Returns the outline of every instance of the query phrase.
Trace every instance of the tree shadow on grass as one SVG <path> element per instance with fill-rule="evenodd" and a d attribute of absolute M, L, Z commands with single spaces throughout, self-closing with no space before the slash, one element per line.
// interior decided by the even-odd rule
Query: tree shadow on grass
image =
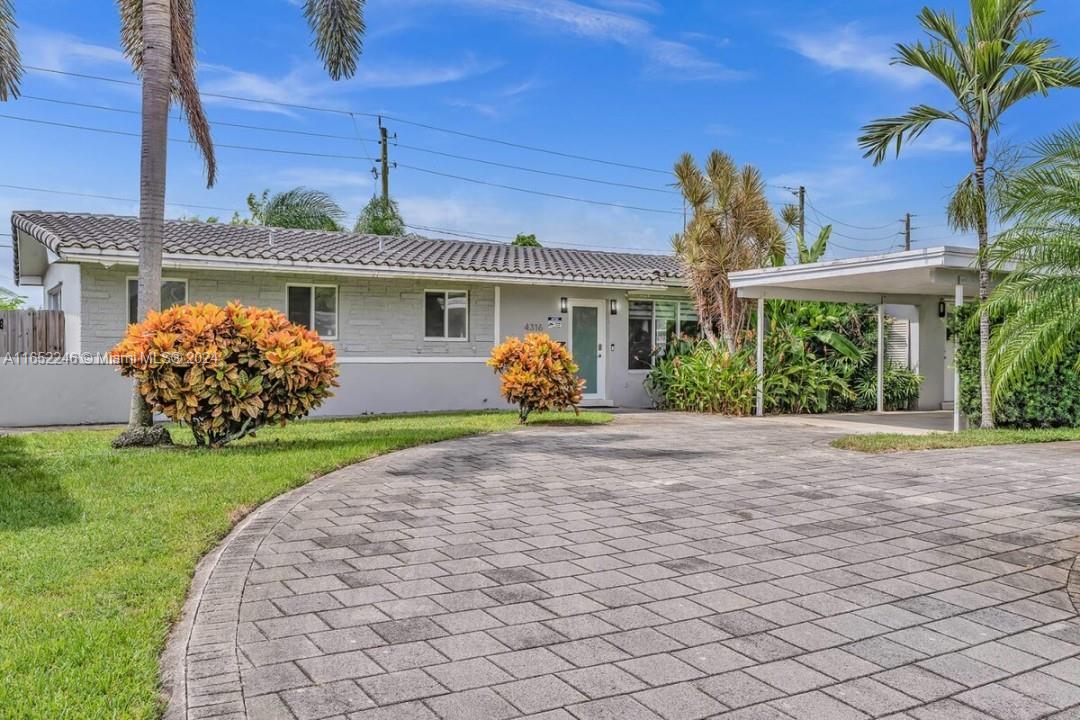
<path fill-rule="evenodd" d="M 0 436 L 0 531 L 16 531 L 31 528 L 46 527 L 74 522 L 82 512 L 79 503 L 72 498 L 57 476 L 47 470 L 41 460 L 33 455 L 22 436 Z"/>

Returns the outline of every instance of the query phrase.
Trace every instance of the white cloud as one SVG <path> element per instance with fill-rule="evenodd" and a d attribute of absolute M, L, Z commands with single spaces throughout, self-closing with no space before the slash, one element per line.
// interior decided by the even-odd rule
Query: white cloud
<path fill-rule="evenodd" d="M 452 107 L 471 110 L 480 115 L 493 119 L 500 119 L 504 116 L 504 112 L 501 108 L 491 104 L 461 99 L 446 99 L 446 104 Z"/>
<path fill-rule="evenodd" d="M 108 65 L 124 65 L 129 66 L 129 62 L 118 48 L 88 43 L 75 36 L 69 34 L 28 26 L 19 31 L 18 40 L 24 64 L 71 72 L 101 67 Z"/>
<path fill-rule="evenodd" d="M 338 97 L 352 88 L 409 88 L 453 83 L 467 78 L 486 73 L 498 66 L 497 63 L 479 61 L 468 53 L 463 59 L 440 65 L 425 65 L 410 63 L 362 68 L 353 79 L 339 82 L 330 81 L 321 67 L 315 63 L 305 63 L 280 76 L 264 75 L 214 63 L 200 64 L 202 91 L 207 94 L 206 102 L 238 105 L 250 110 L 287 114 L 292 114 L 287 107 L 247 103 L 211 96 L 222 95 L 259 99 L 286 104 L 321 105 L 344 108 Z"/>
<path fill-rule="evenodd" d="M 791 195 L 783 187 L 806 186 L 813 202 L 819 205 L 826 203 L 831 207 L 851 207 L 870 206 L 894 197 L 895 191 L 886 181 L 880 169 L 874 169 L 869 162 L 855 164 L 841 163 L 804 171 L 787 172 L 770 178 L 767 182 L 773 187 L 771 191 L 779 201 L 791 202 Z"/>
<path fill-rule="evenodd" d="M 301 186 L 325 190 L 329 188 L 370 188 L 373 184 L 373 176 L 368 172 L 350 171 L 332 168 L 302 167 L 290 167 L 278 171 L 268 176 L 267 182 L 283 188 Z"/>
<path fill-rule="evenodd" d="M 462 0 L 456 5 L 466 5 L 483 10 L 512 14 L 519 20 L 541 27 L 569 33 L 590 40 L 615 43 L 641 52 L 647 60 L 647 69 L 652 73 L 687 80 L 730 80 L 744 77 L 745 73 L 731 69 L 720 63 L 707 58 L 691 45 L 659 37 L 651 24 L 625 11 L 640 11 L 656 4 L 645 0 L 618 0 L 606 3 L 612 10 L 592 7 L 568 0 Z"/>
<path fill-rule="evenodd" d="M 462 234 L 479 233 L 510 239 L 520 232 L 535 233 L 543 245 L 589 245 L 588 249 L 600 249 L 592 246 L 629 250 L 669 252 L 671 235 L 677 228 L 675 219 L 663 226 L 666 221 L 640 213 L 623 209 L 581 206 L 554 200 L 543 200 L 521 204 L 511 203 L 493 196 L 422 195 L 399 197 L 399 206 L 407 223 L 458 232 Z M 416 231 L 428 235 L 438 235 L 431 231 Z"/>
<path fill-rule="evenodd" d="M 970 141 L 959 134 L 939 125 L 930 128 L 915 140 L 905 144 L 905 153 L 910 154 L 921 154 L 970 152 L 971 148 Z"/>
<path fill-rule="evenodd" d="M 619 12 L 647 14 L 658 14 L 663 12 L 663 6 L 656 0 L 596 0 L 597 4 L 607 9 Z"/>
<path fill-rule="evenodd" d="M 929 77 L 910 68 L 891 64 L 892 46 L 890 40 L 883 37 L 864 33 L 854 22 L 830 30 L 790 34 L 787 39 L 793 50 L 829 70 L 849 72 L 881 79 L 906 88 L 915 87 L 925 82 Z"/>

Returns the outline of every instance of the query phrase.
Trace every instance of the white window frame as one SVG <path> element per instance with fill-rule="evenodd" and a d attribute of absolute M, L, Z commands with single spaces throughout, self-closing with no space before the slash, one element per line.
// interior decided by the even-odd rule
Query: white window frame
<path fill-rule="evenodd" d="M 128 324 L 134 324 L 139 322 L 139 319 L 130 317 L 130 306 L 128 293 L 130 284 L 133 281 L 138 282 L 138 276 L 127 276 L 125 282 L 125 297 L 126 314 L 128 315 Z M 187 279 L 175 277 L 161 277 L 161 283 L 163 284 L 167 282 L 182 283 L 184 287 L 184 304 L 188 303 L 190 299 L 189 290 L 189 284 Z"/>
<path fill-rule="evenodd" d="M 652 306 L 650 322 L 652 338 L 655 342 L 657 322 L 655 306 L 657 302 L 674 302 L 676 306 L 676 334 L 681 336 L 682 309 L 683 305 L 688 304 L 693 305 L 693 301 L 679 298 L 649 297 L 630 297 L 627 303 L 627 326 L 628 330 L 630 321 L 629 308 L 629 302 L 649 302 Z M 646 374 L 652 371 L 654 359 L 650 354 L 650 368 L 627 368 L 628 373 L 641 373 Z M 630 358 L 628 352 L 627 362 L 629 366 Z M 700 318 L 697 319 L 700 325 Z"/>
<path fill-rule="evenodd" d="M 307 327 L 313 331 L 317 332 L 314 326 L 314 319 L 315 307 L 314 292 L 315 288 L 330 288 L 334 290 L 334 303 L 335 305 L 334 316 L 335 335 L 329 336 L 319 335 L 320 339 L 325 340 L 337 340 L 340 334 L 340 321 L 341 317 L 339 299 L 339 290 L 337 285 L 328 284 L 286 283 L 285 307 L 285 311 L 287 318 L 289 314 L 288 300 L 290 288 L 305 288 L 310 290 L 310 311 Z"/>
<path fill-rule="evenodd" d="M 46 292 L 46 308 L 50 310 L 63 310 L 63 282 L 58 282 Z M 55 302 L 53 302 L 53 298 L 55 298 Z"/>
<path fill-rule="evenodd" d="M 438 342 L 469 342 L 470 335 L 471 307 L 471 292 L 467 289 L 452 289 L 428 288 L 423 291 L 424 296 L 421 305 L 421 326 L 425 341 Z M 449 309 L 447 293 L 464 293 L 466 304 L 466 317 L 465 336 L 461 338 L 453 338 L 445 336 L 449 329 L 448 317 Z M 444 336 L 431 337 L 426 334 L 426 296 L 430 293 L 440 293 L 444 295 Z"/>

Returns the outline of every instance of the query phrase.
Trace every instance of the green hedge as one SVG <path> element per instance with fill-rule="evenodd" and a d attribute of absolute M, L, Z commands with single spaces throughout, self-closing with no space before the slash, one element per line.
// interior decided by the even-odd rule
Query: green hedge
<path fill-rule="evenodd" d="M 1080 351 L 1080 337 L 1062 361 L 1024 377 L 1008 392 L 996 399 L 994 413 L 995 424 L 1002 427 L 1022 428 L 1080 427 L 1080 374 L 1075 367 L 1076 359 Z M 950 321 L 950 329 L 957 341 L 956 363 L 960 373 L 960 409 L 972 427 L 978 427 L 981 420 L 981 401 L 979 375 L 979 339 L 976 315 L 977 304 L 961 306 Z"/>

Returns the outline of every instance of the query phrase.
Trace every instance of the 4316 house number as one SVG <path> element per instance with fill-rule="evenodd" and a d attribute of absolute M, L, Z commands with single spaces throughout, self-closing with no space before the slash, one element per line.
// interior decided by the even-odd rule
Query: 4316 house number
<path fill-rule="evenodd" d="M 544 329 L 543 323 L 535 322 L 528 322 L 524 324 L 524 330 L 527 332 L 542 332 Z"/>

